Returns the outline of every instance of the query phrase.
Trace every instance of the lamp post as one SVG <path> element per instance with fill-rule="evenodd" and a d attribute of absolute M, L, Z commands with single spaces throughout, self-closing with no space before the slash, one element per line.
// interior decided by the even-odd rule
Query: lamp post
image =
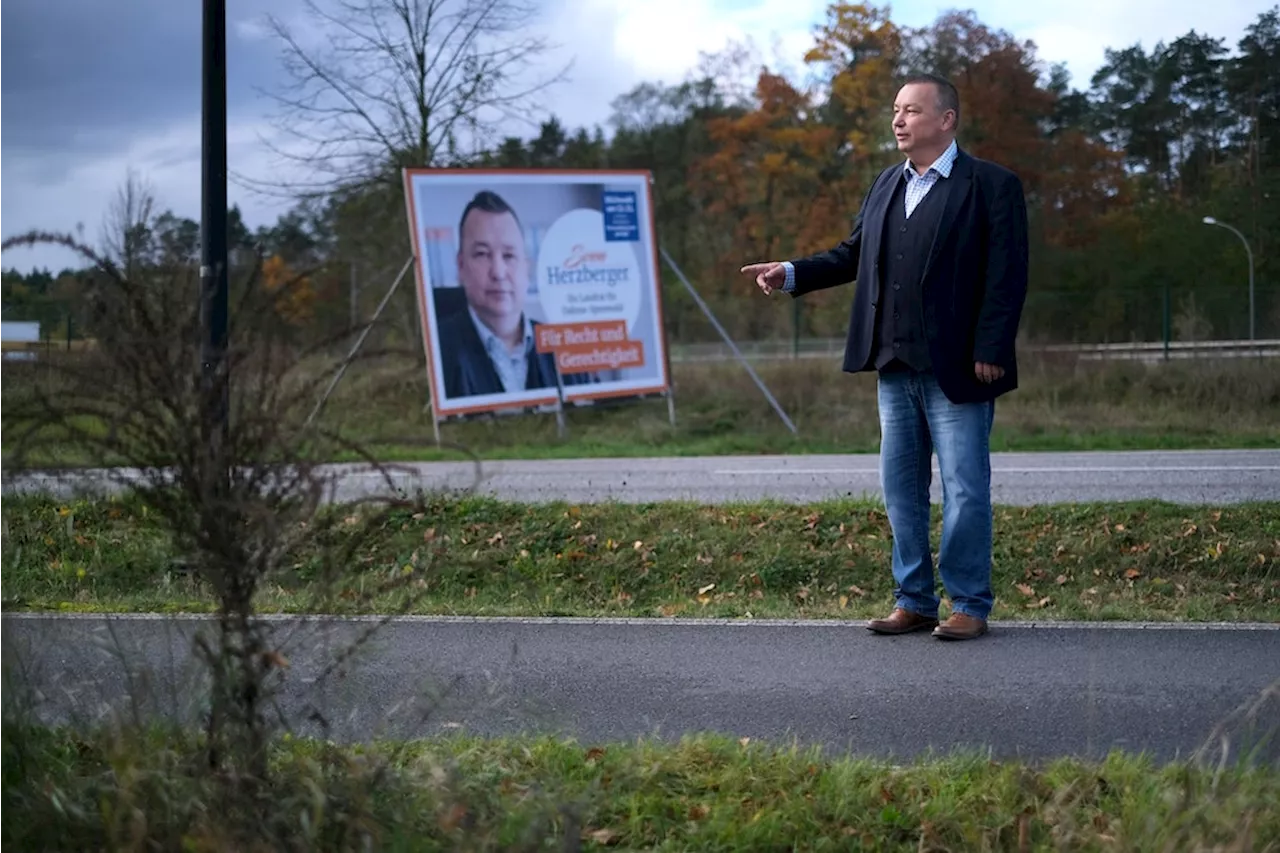
<path fill-rule="evenodd" d="M 1255 340 L 1255 307 L 1254 284 L 1254 269 L 1253 258 L 1250 246 L 1246 238 L 1238 229 L 1211 216 L 1207 216 L 1202 219 L 1204 224 L 1220 226 L 1231 231 L 1237 235 L 1245 246 L 1249 268 L 1249 341 Z"/>
<path fill-rule="evenodd" d="M 226 378 L 222 374 L 228 333 L 227 158 L 226 110 L 226 41 L 225 18 L 226 0 L 203 0 L 202 55 L 202 165 L 200 303 L 204 339 L 202 349 L 203 375 L 211 411 L 206 412 L 206 426 L 219 440 L 225 436 L 228 415 Z"/>

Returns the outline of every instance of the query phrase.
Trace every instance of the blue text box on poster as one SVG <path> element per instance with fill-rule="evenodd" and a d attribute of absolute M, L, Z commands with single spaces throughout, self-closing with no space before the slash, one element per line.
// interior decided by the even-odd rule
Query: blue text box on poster
<path fill-rule="evenodd" d="M 638 241 L 640 237 L 636 191 L 604 191 L 603 196 L 603 204 L 606 241 Z"/>

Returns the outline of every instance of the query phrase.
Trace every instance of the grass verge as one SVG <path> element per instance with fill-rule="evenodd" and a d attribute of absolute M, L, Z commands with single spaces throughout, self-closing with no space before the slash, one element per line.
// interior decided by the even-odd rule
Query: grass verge
<path fill-rule="evenodd" d="M 442 425 L 442 437 L 490 458 L 845 452 L 874 452 L 879 444 L 875 375 L 843 373 L 837 358 L 765 361 L 754 367 L 798 428 L 797 437 L 787 430 L 741 366 L 735 363 L 679 363 L 672 365 L 678 423 L 672 429 L 664 400 L 568 411 L 569 435 L 559 439 L 553 415 L 455 422 Z M 1153 365 L 1091 362 L 1030 355 L 1020 363 L 1020 388 L 998 401 L 992 444 L 996 450 L 1113 450 L 1275 446 L 1280 443 L 1280 373 L 1268 359 L 1189 362 Z M 417 366 L 372 365 L 341 382 L 325 414 L 329 423 L 385 458 L 413 459 L 440 452 L 423 444 L 432 434 L 430 418 L 415 401 L 428 400 L 425 371 Z M 1207 410 L 1222 417 L 1203 418 Z"/>
<path fill-rule="evenodd" d="M 271 783 L 259 794 L 270 803 L 267 819 L 251 828 L 258 838 L 286 839 L 289 849 L 538 850 L 596 849 L 701 850 L 861 849 L 886 851 L 1068 849 L 1146 851 L 1187 850 L 1273 850 L 1280 835 L 1280 772 L 1274 767 L 1206 769 L 1189 762 L 1159 766 L 1142 757 L 1115 753 L 1099 764 L 1068 759 L 1036 764 L 990 761 L 974 754 L 919 760 L 903 767 L 853 758 L 828 758 L 816 749 L 779 747 L 704 735 L 669 743 L 651 741 L 592 745 L 548 738 L 484 739 L 465 737 L 344 747 L 323 742 L 285 738 L 273 746 Z M 212 781 L 200 771 L 195 737 L 152 731 L 139 738 L 6 726 L 3 753 L 3 835 L 6 849 L 41 850 L 131 849 L 208 850 L 236 847 L 237 815 L 220 807 Z"/>
<path fill-rule="evenodd" d="M 892 602 L 889 525 L 881 506 L 863 501 L 831 501 L 804 507 L 765 502 L 720 506 L 664 503 L 636 506 L 509 503 L 485 498 L 439 499 L 423 513 L 393 515 L 341 578 L 322 583 L 317 574 L 318 554 L 342 542 L 310 542 L 290 555 L 290 569 L 259 590 L 258 609 L 267 612 L 409 612 L 457 615 L 858 618 L 883 615 Z M 1253 503 L 1214 508 L 1139 502 L 995 508 L 994 619 L 1280 621 L 1280 503 Z M 4 500 L 4 609 L 111 611 L 210 611 L 215 601 L 142 506 L 130 497 L 60 503 L 46 497 L 15 497 Z M 404 588 L 382 597 L 365 594 L 380 578 L 415 576 Z M 934 505 L 934 549 L 940 535 L 940 508 Z"/>
<path fill-rule="evenodd" d="M 792 436 L 737 363 L 693 363 L 672 365 L 677 422 L 670 426 L 666 402 L 658 398 L 569 409 L 567 436 L 558 436 L 554 415 L 500 416 L 441 424 L 442 438 L 489 459 L 785 453 L 875 452 L 879 442 L 875 377 L 870 374 L 845 374 L 836 359 L 761 362 L 754 367 L 800 431 Z M 1275 447 L 1280 444 L 1280 373 L 1270 359 L 1141 364 L 1088 362 L 1042 356 L 1022 360 L 1019 390 L 1000 399 L 991 444 L 998 451 L 1112 450 Z M 380 459 L 402 461 L 458 458 L 434 443 L 425 370 L 417 363 L 374 361 L 353 366 L 323 410 L 322 421 Z M 56 394 L 48 369 L 18 364 L 7 372 L 3 402 L 10 407 L 36 388 Z M 55 442 L 26 464 L 71 466 L 103 463 Z M 10 435 L 3 452 L 10 456 L 22 425 L 5 421 Z"/>

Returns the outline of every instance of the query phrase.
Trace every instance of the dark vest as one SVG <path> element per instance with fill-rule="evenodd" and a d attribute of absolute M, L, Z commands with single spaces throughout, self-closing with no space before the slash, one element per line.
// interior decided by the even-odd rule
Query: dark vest
<path fill-rule="evenodd" d="M 951 181 L 941 177 L 907 219 L 904 203 L 906 179 L 900 176 L 889 201 L 880 250 L 880 296 L 877 307 L 876 340 L 873 350 L 874 365 L 879 370 L 907 367 L 922 371 L 932 368 L 924 327 L 922 282 L 927 256 L 935 236 Z"/>

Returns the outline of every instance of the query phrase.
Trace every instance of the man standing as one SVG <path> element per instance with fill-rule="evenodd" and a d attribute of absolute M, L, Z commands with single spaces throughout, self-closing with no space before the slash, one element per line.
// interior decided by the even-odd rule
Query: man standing
<path fill-rule="evenodd" d="M 892 125 L 897 144 L 907 161 L 884 170 L 871 185 L 848 237 L 831 250 L 793 261 L 749 264 L 741 269 L 767 294 L 778 289 L 796 296 L 856 280 L 843 369 L 848 372 L 877 370 L 881 430 L 880 475 L 893 538 L 892 559 L 896 605 L 889 617 L 870 621 L 869 628 L 876 633 L 897 634 L 930 628 L 939 639 L 970 639 L 984 634 L 994 598 L 991 586 L 992 526 L 989 438 L 997 397 L 1017 387 L 1015 339 L 1027 288 L 1028 256 L 1026 207 L 1021 181 L 1009 170 L 966 154 L 955 141 L 961 108 L 955 87 L 941 77 L 922 75 L 909 78 L 894 101 Z M 949 618 L 940 625 L 930 541 L 931 455 L 937 453 L 943 492 L 943 534 L 936 563 L 953 606 Z"/>

